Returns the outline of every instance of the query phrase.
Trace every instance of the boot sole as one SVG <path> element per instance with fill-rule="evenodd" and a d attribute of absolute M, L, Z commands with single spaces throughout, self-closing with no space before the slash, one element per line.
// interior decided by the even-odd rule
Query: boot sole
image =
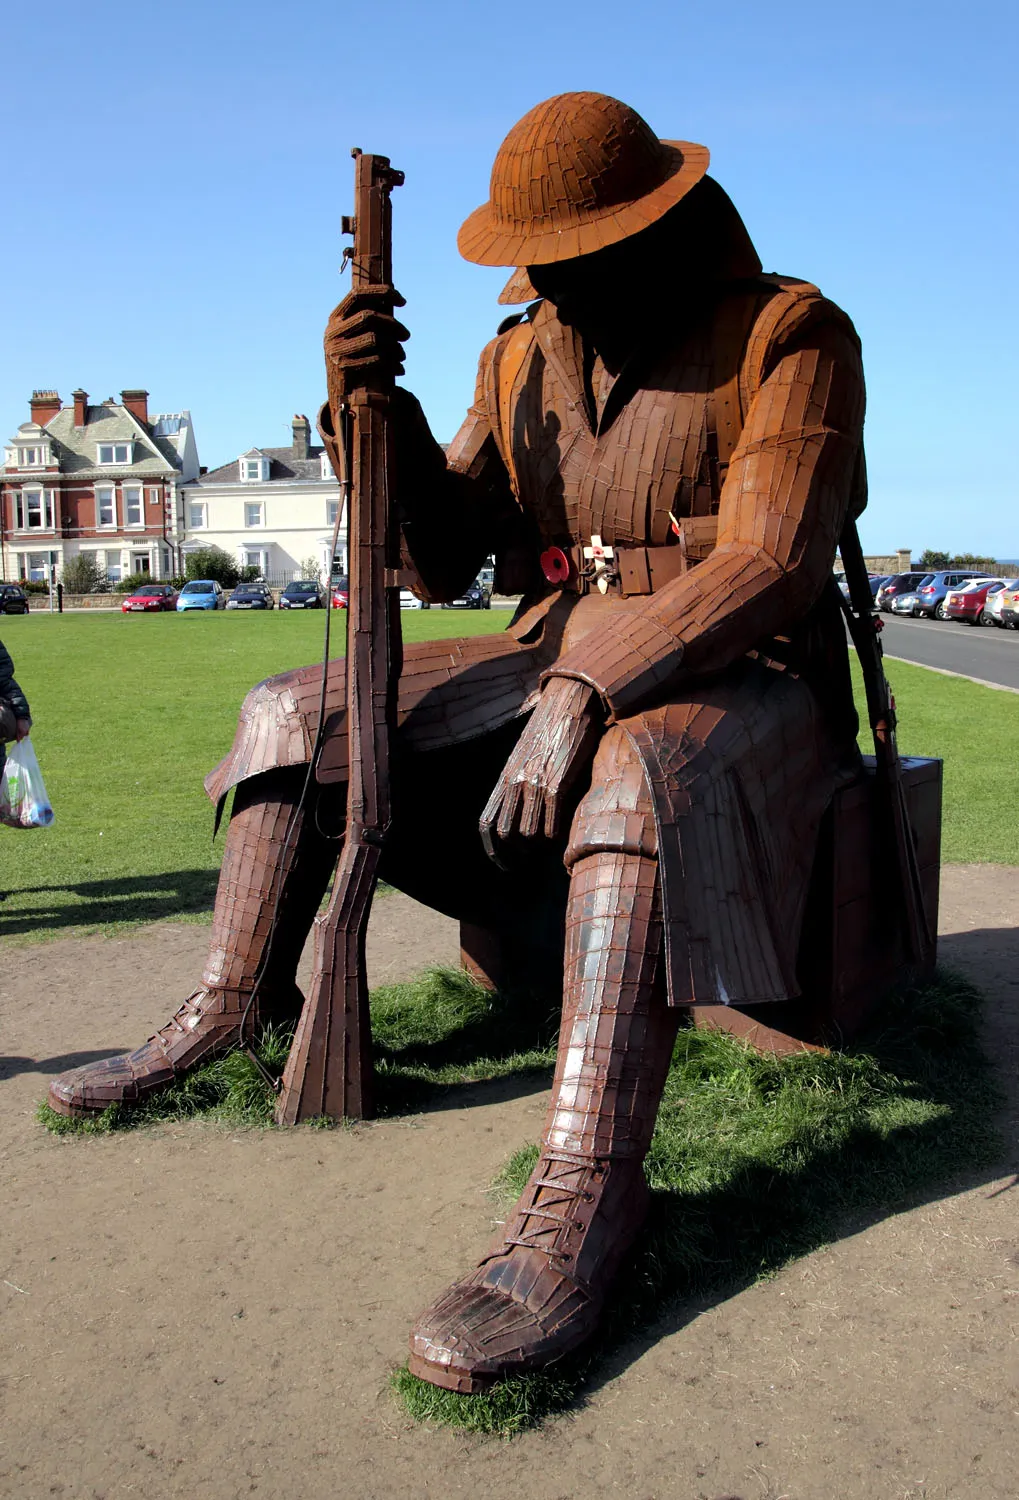
<path fill-rule="evenodd" d="M 415 1376 L 433 1385 L 462 1394 L 481 1394 L 491 1389 L 503 1377 L 499 1375 L 490 1375 L 482 1376 L 463 1371 L 457 1371 L 445 1366 L 435 1365 L 412 1354 L 408 1358 L 408 1370 Z"/>

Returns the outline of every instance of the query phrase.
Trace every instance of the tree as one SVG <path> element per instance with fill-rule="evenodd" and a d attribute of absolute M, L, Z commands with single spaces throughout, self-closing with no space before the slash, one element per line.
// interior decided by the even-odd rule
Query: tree
<path fill-rule="evenodd" d="M 974 569 L 983 569 L 992 573 L 997 571 L 997 563 L 995 559 L 980 555 L 966 553 L 953 556 L 948 566 L 955 568 Z"/>
<path fill-rule="evenodd" d="M 321 570 L 318 562 L 314 557 L 310 557 L 303 560 L 300 564 L 300 576 L 302 580 L 307 580 L 321 582 Z"/>
<path fill-rule="evenodd" d="M 66 560 L 62 570 L 61 580 L 65 591 L 74 594 L 84 594 L 107 591 L 109 586 L 104 570 L 100 568 L 94 552 L 83 552 Z"/>
<path fill-rule="evenodd" d="M 185 572 L 187 580 L 206 579 L 218 581 L 224 588 L 234 588 L 239 580 L 239 568 L 229 554 L 221 548 L 213 545 L 188 553 L 185 560 Z"/>

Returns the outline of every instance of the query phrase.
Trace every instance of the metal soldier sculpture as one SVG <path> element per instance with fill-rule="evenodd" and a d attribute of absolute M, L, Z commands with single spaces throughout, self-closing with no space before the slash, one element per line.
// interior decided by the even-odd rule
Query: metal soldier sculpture
<path fill-rule="evenodd" d="M 411 1369 L 433 1382 L 465 1391 L 559 1357 L 591 1335 L 612 1276 L 642 1223 L 647 1197 L 643 1168 L 682 1006 L 765 1005 L 797 994 L 796 956 L 818 827 L 839 782 L 858 768 L 844 629 L 829 579 L 842 526 L 865 505 L 862 439 L 864 392 L 859 343 L 850 320 L 808 283 L 766 274 L 701 145 L 658 139 L 635 111 L 604 95 L 577 92 L 539 104 L 509 133 L 494 162 L 490 198 L 462 227 L 458 245 L 468 261 L 516 268 L 502 300 L 530 304 L 482 352 L 473 407 L 444 455 L 413 396 L 399 390 L 393 407 L 395 488 L 405 557 L 427 598 L 452 599 L 494 551 L 502 589 L 525 594 L 507 634 L 405 647 L 393 765 L 394 829 L 380 862 L 384 879 L 484 932 L 522 935 L 559 878 L 565 910 L 562 1019 L 555 1080 L 538 1167 L 486 1259 L 421 1317 L 412 1337 Z M 200 988 L 140 1051 L 67 1073 L 51 1087 L 53 1108 L 77 1115 L 144 1098 L 198 1061 L 231 1045 L 263 964 L 253 1023 L 297 1019 L 296 962 L 336 861 L 343 810 L 347 759 L 342 672 L 330 676 L 315 798 L 295 812 L 317 729 L 321 671 L 310 667 L 262 682 L 246 699 L 233 749 L 205 783 L 217 803 L 235 789 L 208 960 Z M 366 370 L 402 373 L 402 328 L 383 289 L 359 288 L 341 303 L 327 325 L 326 354 L 333 388 L 363 384 Z M 265 947 L 276 898 L 280 917 L 270 954 Z"/>

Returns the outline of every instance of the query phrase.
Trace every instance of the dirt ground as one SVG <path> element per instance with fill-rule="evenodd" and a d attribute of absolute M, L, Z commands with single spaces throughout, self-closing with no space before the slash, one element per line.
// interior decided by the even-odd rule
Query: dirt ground
<path fill-rule="evenodd" d="M 995 1170 L 937 1190 L 923 1206 L 868 1224 L 767 1281 L 718 1303 L 687 1303 L 617 1356 L 580 1410 L 507 1444 L 413 1426 L 394 1404 L 386 1385 L 416 1313 L 482 1249 L 495 1213 L 485 1190 L 508 1153 L 538 1135 L 546 1095 L 518 1082 L 463 1090 L 451 1108 L 334 1133 L 236 1131 L 191 1122 L 105 1138 L 55 1140 L 32 1120 L 49 1075 L 97 1055 L 135 1045 L 192 986 L 208 929 L 160 925 L 123 940 L 71 940 L 5 951 L 0 979 L 2 1212 L 0 1220 L 0 1496 L 225 1500 L 251 1495 L 299 1500 L 379 1500 L 399 1495 L 656 1500 L 949 1500 L 1013 1500 L 1019 1490 L 1019 1201 L 1016 1140 L 1019 1133 L 1019 871 L 974 865 L 945 871 L 942 957 L 979 980 L 989 994 L 988 1043 L 1009 1094 L 1005 1153 Z M 455 927 L 398 895 L 377 904 L 369 953 L 374 982 L 405 977 L 432 961 L 456 961 Z"/>

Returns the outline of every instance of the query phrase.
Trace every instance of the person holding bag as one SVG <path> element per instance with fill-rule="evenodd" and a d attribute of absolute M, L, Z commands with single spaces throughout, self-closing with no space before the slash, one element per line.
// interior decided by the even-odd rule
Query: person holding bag
<path fill-rule="evenodd" d="M 6 758 L 5 746 L 10 740 L 21 741 L 29 736 L 32 722 L 29 705 L 24 693 L 14 677 L 14 664 L 8 651 L 0 640 L 0 774 Z"/>

